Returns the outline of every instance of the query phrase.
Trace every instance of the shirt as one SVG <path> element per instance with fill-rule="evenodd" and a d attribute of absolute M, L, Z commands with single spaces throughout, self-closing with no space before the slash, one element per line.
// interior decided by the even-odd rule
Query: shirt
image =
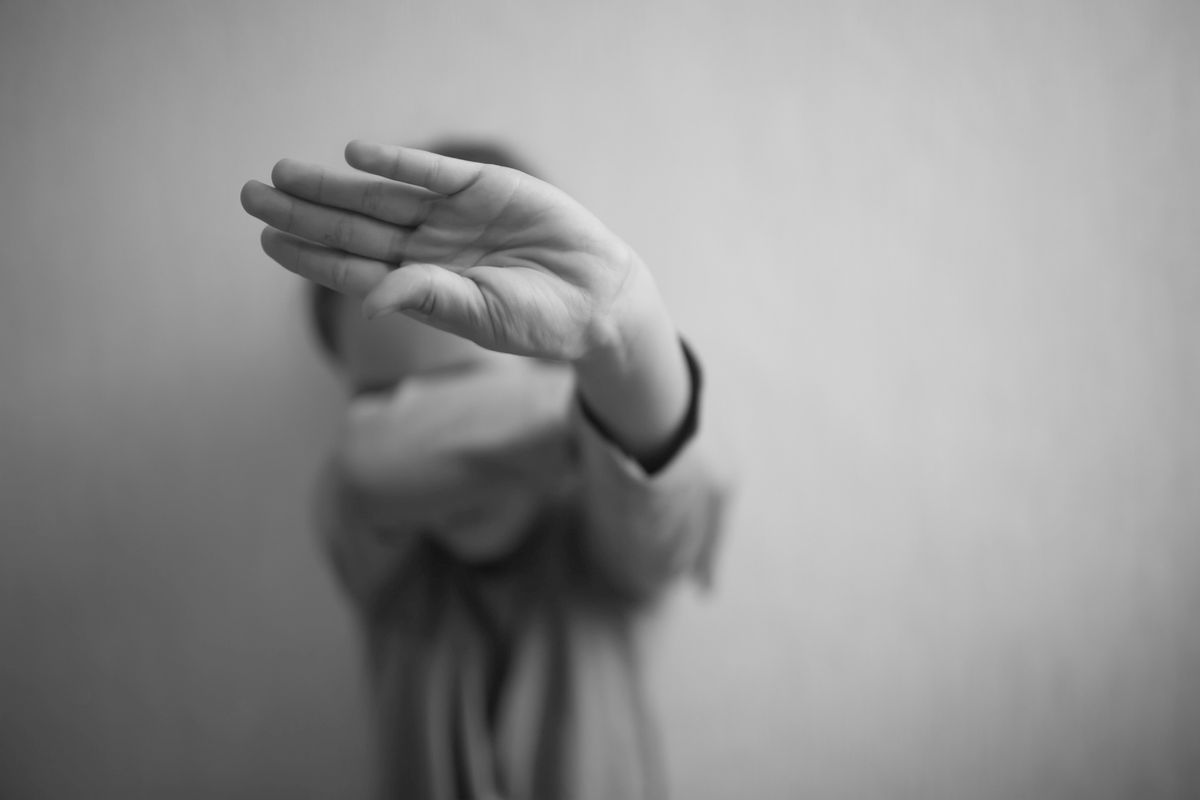
<path fill-rule="evenodd" d="M 687 348 L 693 395 L 687 421 L 667 461 L 650 474 L 606 436 L 565 380 L 561 394 L 537 390 L 541 409 L 514 423 L 509 418 L 490 431 L 486 420 L 463 421 L 442 399 L 421 421 L 420 441 L 438 443 L 423 451 L 419 442 L 390 450 L 422 451 L 420 466 L 392 472 L 413 476 L 374 488 L 394 501 L 371 514 L 355 480 L 338 469 L 327 471 L 321 493 L 324 536 L 333 565 L 361 620 L 369 665 L 383 796 L 428 800 L 658 800 L 667 792 L 656 734 L 643 691 L 637 625 L 668 585 L 686 574 L 708 584 L 726 489 L 700 418 L 700 369 Z M 448 545 L 438 526 L 467 526 L 480 523 L 520 525 L 515 545 L 499 556 L 482 560 L 464 558 Z M 479 496 L 501 501 L 472 505 Z"/>

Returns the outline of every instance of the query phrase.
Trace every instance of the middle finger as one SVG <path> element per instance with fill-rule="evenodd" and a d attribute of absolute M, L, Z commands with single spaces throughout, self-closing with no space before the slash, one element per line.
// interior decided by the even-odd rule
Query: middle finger
<path fill-rule="evenodd" d="M 419 227 L 428 216 L 431 204 L 439 195 L 417 186 L 371 176 L 344 174 L 316 165 L 291 159 L 283 159 L 276 164 L 271 173 L 272 183 L 284 192 L 321 205 L 332 206 L 398 225 L 409 227 Z"/>

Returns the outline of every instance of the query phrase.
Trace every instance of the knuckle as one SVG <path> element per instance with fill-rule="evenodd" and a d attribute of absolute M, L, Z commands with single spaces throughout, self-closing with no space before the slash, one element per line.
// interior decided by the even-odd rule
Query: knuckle
<path fill-rule="evenodd" d="M 317 183 L 314 192 L 315 199 L 319 203 L 325 203 L 325 193 L 326 171 L 322 169 L 317 172 Z"/>
<path fill-rule="evenodd" d="M 413 222 L 415 227 L 419 227 L 424 224 L 429 218 L 433 209 L 433 202 L 432 198 L 425 197 L 417 201 L 417 205 L 415 211 L 415 218 Z"/>
<path fill-rule="evenodd" d="M 437 305 L 437 301 L 436 294 L 431 290 L 425 292 L 418 307 L 420 313 L 428 317 L 434 316 Z"/>
<path fill-rule="evenodd" d="M 336 291 L 341 292 L 346 291 L 349 281 L 349 264 L 348 259 L 344 256 L 339 255 L 335 257 L 330 272 L 330 287 Z"/>
<path fill-rule="evenodd" d="M 395 228 L 391 234 L 387 248 L 387 260 L 398 263 L 404 260 L 406 247 L 408 239 L 408 232 L 401 228 Z"/>
<path fill-rule="evenodd" d="M 435 156 L 430 162 L 427 167 L 424 186 L 436 191 L 435 187 L 442 167 L 442 157 Z"/>
<path fill-rule="evenodd" d="M 365 187 L 362 198 L 362 208 L 365 213 L 375 216 L 378 214 L 381 204 L 381 199 L 382 183 L 377 181 L 372 181 Z"/>
<path fill-rule="evenodd" d="M 432 275 L 427 274 L 423 283 L 423 289 L 418 307 L 419 312 L 424 315 L 432 317 L 435 313 L 437 308 L 437 295 L 434 279 Z"/>
<path fill-rule="evenodd" d="M 282 230 L 290 233 L 294 232 L 296 223 L 296 203 L 289 199 L 285 201 L 285 211 Z"/>
<path fill-rule="evenodd" d="M 305 277 L 309 277 L 313 275 L 314 267 L 311 254 L 306 248 L 292 246 L 290 250 L 285 266 L 290 270 L 295 273 Z"/>
<path fill-rule="evenodd" d="M 327 242 L 341 249 L 349 249 L 353 242 L 353 229 L 350 218 L 344 215 L 338 215 L 335 220 L 334 224 L 327 238 Z"/>

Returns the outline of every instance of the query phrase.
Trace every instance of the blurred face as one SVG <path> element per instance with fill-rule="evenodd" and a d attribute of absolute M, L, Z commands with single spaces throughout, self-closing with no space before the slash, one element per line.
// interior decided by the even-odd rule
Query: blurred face
<path fill-rule="evenodd" d="M 521 357 L 489 351 L 469 341 L 394 313 L 368 321 L 361 316 L 358 301 L 338 298 L 333 332 L 337 346 L 339 367 L 359 408 L 379 407 L 393 402 L 386 398 L 370 398 L 363 395 L 393 391 L 406 378 L 437 377 L 410 395 L 408 405 L 421 413 L 405 421 L 417 424 L 405 452 L 389 453 L 382 462 L 397 475 L 405 472 L 400 467 L 407 458 L 426 459 L 429 477 L 445 471 L 431 437 L 448 436 L 451 450 L 469 436 L 482 434 L 483 440 L 500 441 L 494 430 L 497 425 L 518 434 L 535 428 L 537 397 L 555 397 L 551 391 L 538 391 L 547 387 L 546 369 L 525 374 Z M 463 490 L 443 512 L 444 527 L 439 529 L 440 539 L 461 557 L 473 561 L 496 557 L 514 547 L 539 505 L 529 486 L 531 466 L 521 464 L 490 474 L 483 481 L 464 473 Z M 371 432 L 375 413 L 349 415 L 367 430 L 347 430 L 352 439 L 388 440 Z M 428 397 L 430 391 L 438 392 L 435 405 L 412 405 L 412 397 Z M 505 360 L 517 369 L 480 370 Z M 464 391 L 445 395 L 448 380 Z M 529 445 L 517 449 L 522 459 L 531 458 Z"/>
<path fill-rule="evenodd" d="M 339 352 L 338 357 L 343 375 L 351 391 L 356 394 L 392 390 L 404 377 L 452 372 L 510 357 L 487 350 L 470 341 L 434 328 L 399 314 L 391 314 L 371 320 L 364 320 L 357 301 L 342 297 L 338 299 L 334 332 Z"/>

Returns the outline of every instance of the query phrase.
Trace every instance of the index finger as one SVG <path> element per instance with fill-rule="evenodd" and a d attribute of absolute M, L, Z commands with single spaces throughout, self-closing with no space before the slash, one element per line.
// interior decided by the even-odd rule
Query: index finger
<path fill-rule="evenodd" d="M 345 150 L 345 157 L 348 164 L 360 170 L 424 188 L 446 195 L 451 195 L 462 191 L 474 183 L 481 175 L 483 168 L 479 163 L 458 159 L 420 150 L 391 145 L 383 145 L 356 140 L 349 143 Z"/>

